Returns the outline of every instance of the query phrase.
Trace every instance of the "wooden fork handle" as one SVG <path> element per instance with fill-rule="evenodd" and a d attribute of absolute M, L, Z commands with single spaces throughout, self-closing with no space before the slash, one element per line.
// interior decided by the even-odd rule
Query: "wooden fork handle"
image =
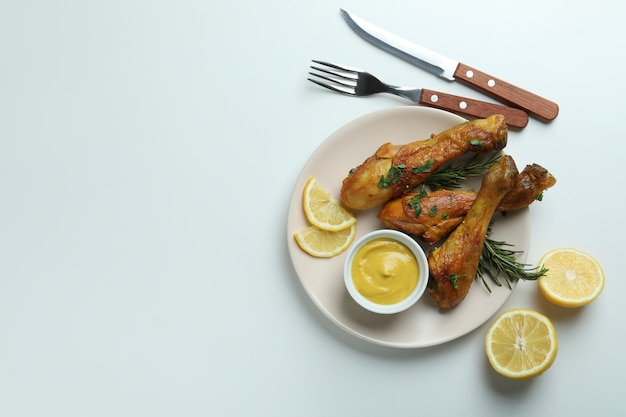
<path fill-rule="evenodd" d="M 501 114 L 505 116 L 506 123 L 510 126 L 518 128 L 522 128 L 527 125 L 529 118 L 528 114 L 524 111 L 520 109 L 463 97 L 426 89 L 422 89 L 419 103 L 431 107 L 437 108 L 466 116 L 470 116 L 480 118 L 485 118 L 495 114 Z"/>
<path fill-rule="evenodd" d="M 521 88 L 506 82 L 460 62 L 454 74 L 454 78 L 496 99 L 505 103 L 509 103 L 523 109 L 532 114 L 549 121 L 557 117 L 559 110 L 558 105 L 553 102 Z"/>

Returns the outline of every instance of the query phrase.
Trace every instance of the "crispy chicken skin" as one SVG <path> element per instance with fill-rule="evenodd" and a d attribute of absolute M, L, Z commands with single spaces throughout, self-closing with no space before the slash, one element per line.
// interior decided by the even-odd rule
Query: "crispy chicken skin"
<path fill-rule="evenodd" d="M 416 209 L 409 204 L 418 193 L 410 193 L 400 198 L 394 199 L 384 204 L 377 216 L 387 228 L 399 230 L 416 237 L 420 237 L 430 243 L 436 242 L 459 225 L 469 210 L 476 197 L 477 193 L 473 191 L 449 190 L 440 190 L 430 193 L 418 201 L 422 211 L 419 216 L 416 216 Z"/>
<path fill-rule="evenodd" d="M 498 205 L 504 196 L 513 188 L 518 172 L 513 159 L 506 154 L 485 174 L 481 187 L 471 207 L 463 220 L 441 245 L 430 252 L 428 259 L 430 274 L 428 285 L 428 290 L 437 303 L 440 310 L 450 309 L 458 305 L 467 295 L 476 275 L 480 258 L 489 224 Z"/>
<path fill-rule="evenodd" d="M 414 236 L 419 237 L 430 243 L 435 243 L 447 235 L 460 224 L 472 205 L 478 193 L 474 191 L 450 190 L 437 190 L 420 199 L 419 204 L 422 210 L 420 215 L 416 217 L 416 209 L 409 204 L 418 193 L 412 192 L 400 198 L 394 199 L 384 204 L 377 216 L 387 228 L 399 230 Z M 522 172 L 517 176 L 514 187 L 504 197 L 497 206 L 497 211 L 514 211 L 528 206 L 541 194 L 556 183 L 556 179 L 548 170 L 537 164 L 526 165 Z"/>
<path fill-rule="evenodd" d="M 548 170 L 537 164 L 532 164 L 525 167 L 523 171 L 519 174 L 514 187 L 510 192 L 506 194 L 498 206 L 498 210 L 503 211 L 513 211 L 528 206 L 544 191 L 556 184 L 556 179 Z"/>
<path fill-rule="evenodd" d="M 457 125 L 428 139 L 417 141 L 404 145 L 383 144 L 374 154 L 353 170 L 349 174 L 343 181 L 341 192 L 341 200 L 346 207 L 356 210 L 369 209 L 383 204 L 390 199 L 403 195 L 420 183 L 442 164 L 469 151 L 479 153 L 503 149 L 507 143 L 508 133 L 507 126 L 502 115 L 494 115 L 484 119 L 479 119 Z M 390 168 L 404 166 L 399 175 L 389 187 L 379 186 L 381 177 L 388 176 Z M 422 172 L 414 173 L 411 169 L 428 167 Z"/>

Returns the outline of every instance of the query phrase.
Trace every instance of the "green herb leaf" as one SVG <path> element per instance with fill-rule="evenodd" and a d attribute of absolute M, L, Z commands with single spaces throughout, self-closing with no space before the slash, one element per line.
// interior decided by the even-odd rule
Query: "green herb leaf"
<path fill-rule="evenodd" d="M 474 139 L 469 141 L 469 144 L 476 149 L 482 149 L 485 143 L 485 141 L 478 139 Z"/>
<path fill-rule="evenodd" d="M 406 168 L 405 164 L 400 164 L 402 165 L 393 166 L 389 168 L 386 178 L 383 174 L 379 181 L 378 186 L 381 188 L 389 188 L 393 184 L 397 183 L 400 179 L 402 173 Z"/>
<path fill-rule="evenodd" d="M 451 282 L 454 288 L 454 289 L 458 289 L 458 280 L 460 277 L 458 274 L 454 273 L 452 273 L 448 278 Z"/>
<path fill-rule="evenodd" d="M 431 171 L 430 170 L 430 169 L 434 163 L 434 159 L 430 158 L 424 164 L 420 166 L 414 167 L 411 170 L 413 174 L 418 174 Z"/>
<path fill-rule="evenodd" d="M 415 217 L 419 217 L 421 215 L 422 211 L 421 200 L 425 197 L 427 196 L 427 191 L 423 188 L 408 202 L 409 206 L 415 210 Z"/>

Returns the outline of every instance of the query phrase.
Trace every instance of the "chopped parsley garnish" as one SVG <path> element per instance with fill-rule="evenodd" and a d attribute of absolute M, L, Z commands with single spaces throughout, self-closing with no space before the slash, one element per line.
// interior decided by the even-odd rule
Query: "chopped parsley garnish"
<path fill-rule="evenodd" d="M 454 288 L 454 289 L 458 289 L 458 280 L 460 277 L 458 274 L 454 273 L 452 273 L 448 278 L 452 284 Z"/>
<path fill-rule="evenodd" d="M 400 164 L 402 165 L 392 166 L 388 171 L 387 176 L 381 175 L 378 185 L 381 188 L 390 188 L 391 185 L 399 182 L 402 173 L 406 168 L 405 164 Z"/>
<path fill-rule="evenodd" d="M 427 196 L 427 191 L 423 188 L 408 202 L 409 206 L 415 210 L 415 217 L 419 217 L 421 215 L 422 211 L 422 207 L 420 201 Z"/>
<path fill-rule="evenodd" d="M 429 172 L 434 163 L 434 159 L 430 158 L 422 165 L 412 168 L 411 170 L 413 174 L 418 174 L 422 173 Z"/>
<path fill-rule="evenodd" d="M 478 139 L 474 139 L 469 141 L 469 144 L 476 149 L 482 149 L 486 141 Z"/>

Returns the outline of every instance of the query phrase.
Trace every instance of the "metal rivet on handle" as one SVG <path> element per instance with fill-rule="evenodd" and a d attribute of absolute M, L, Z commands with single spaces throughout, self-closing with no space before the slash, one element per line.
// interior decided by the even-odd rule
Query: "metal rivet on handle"
<path fill-rule="evenodd" d="M 430 97 L 431 101 L 431 102 L 436 103 L 438 101 L 438 97 L 437 95 L 433 95 Z"/>
<path fill-rule="evenodd" d="M 491 79 L 490 79 L 487 84 L 490 87 L 494 87 L 496 83 L 495 80 Z"/>
<path fill-rule="evenodd" d="M 469 78 L 472 78 L 474 74 L 473 75 L 473 71 L 469 70 L 466 72 L 466 76 Z"/>
<path fill-rule="evenodd" d="M 467 107 L 467 103 L 465 101 L 461 101 L 459 104 L 459 108 L 462 109 L 466 109 Z"/>

